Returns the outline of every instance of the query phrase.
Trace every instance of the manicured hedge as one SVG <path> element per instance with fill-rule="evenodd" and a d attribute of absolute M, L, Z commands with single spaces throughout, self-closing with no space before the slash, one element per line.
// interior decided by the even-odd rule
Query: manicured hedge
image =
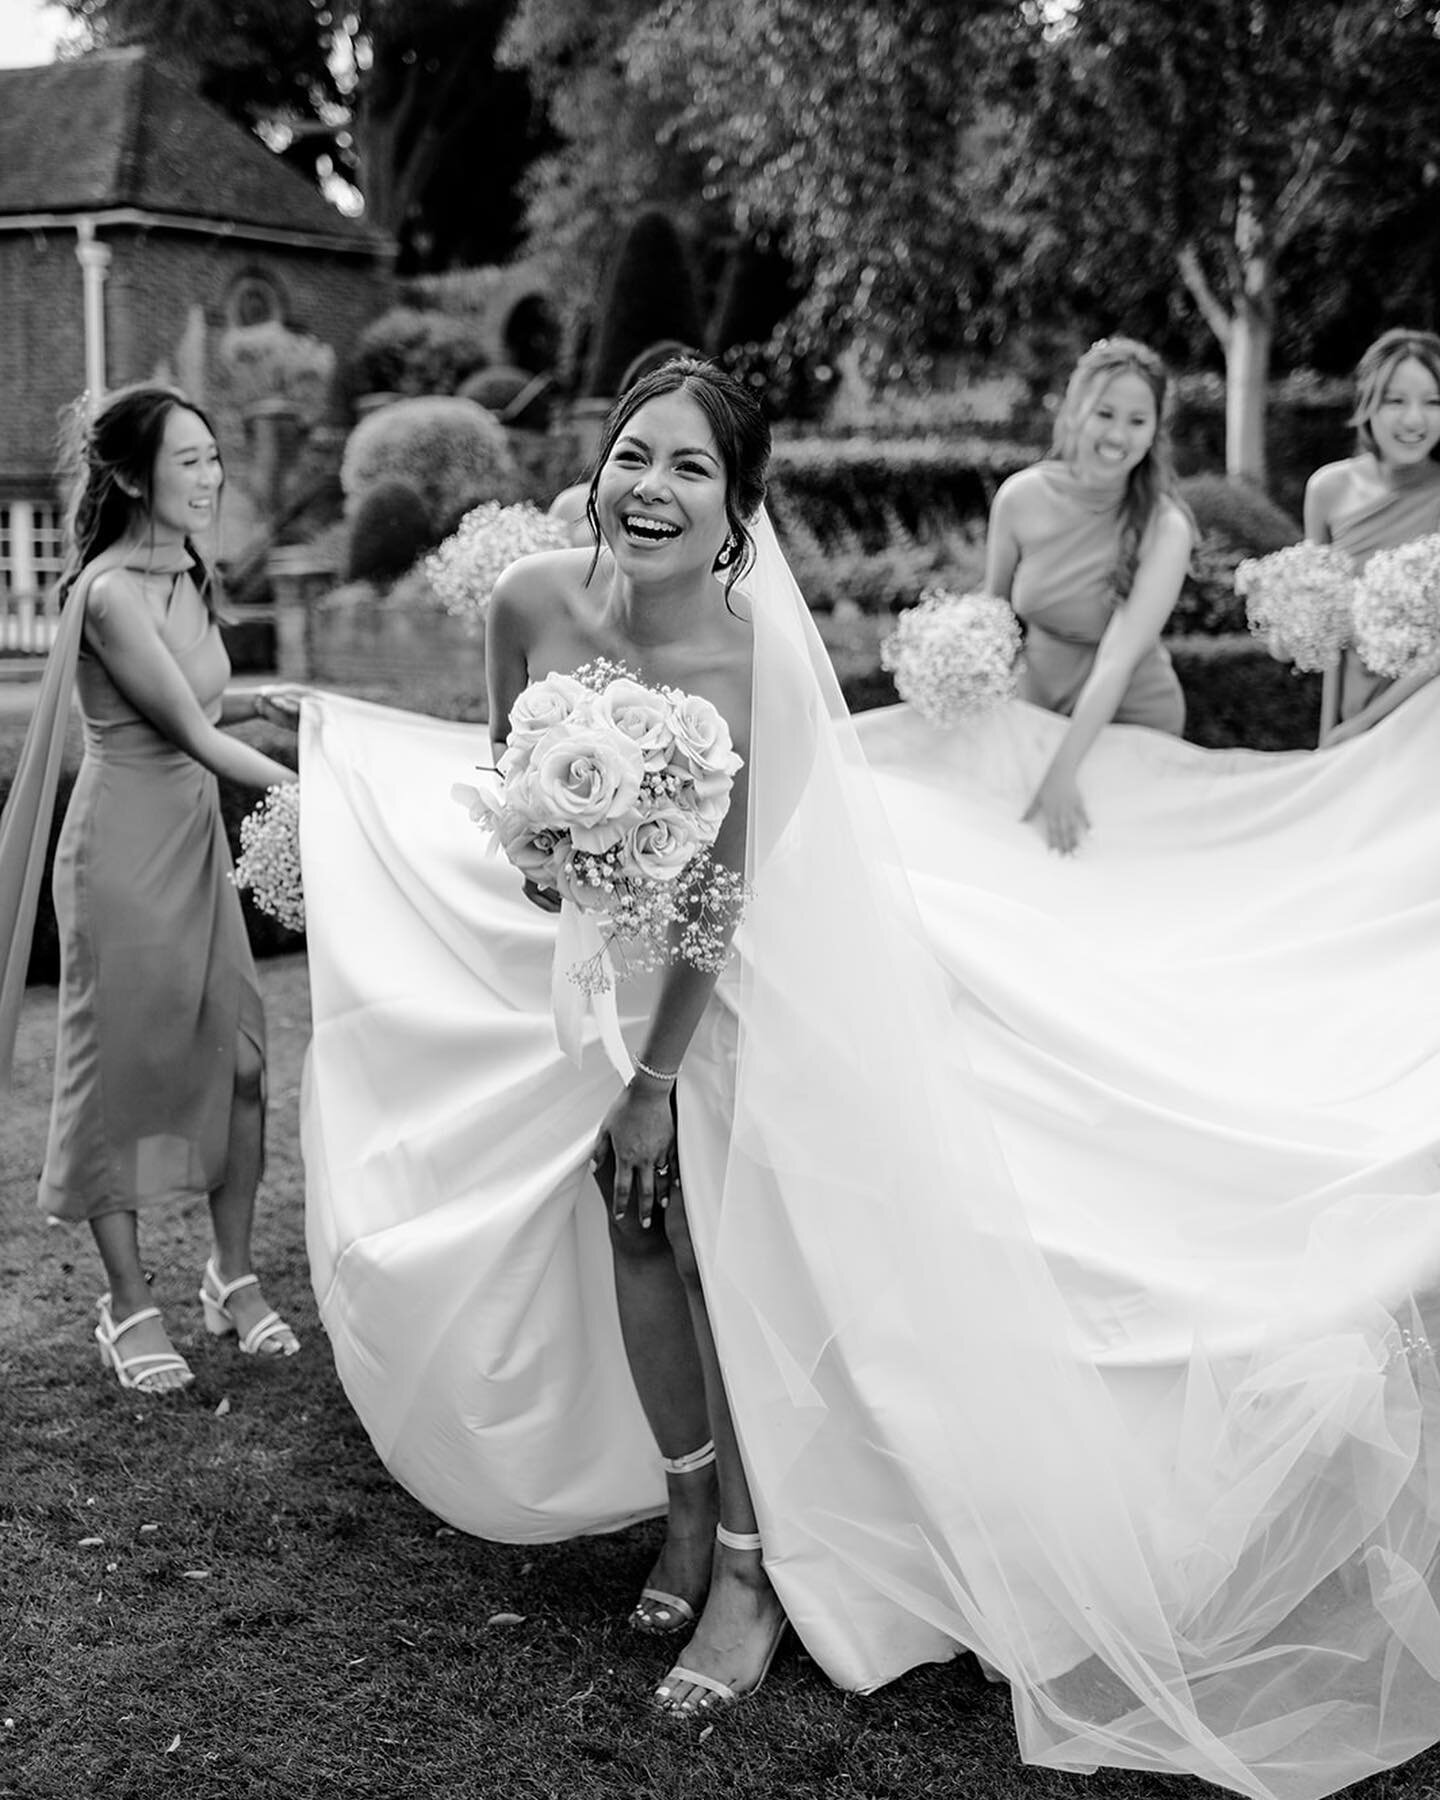
<path fill-rule="evenodd" d="M 1039 452 L 1031 445 L 972 436 L 948 440 L 930 439 L 899 440 L 807 438 L 777 443 L 769 467 L 770 505 L 779 523 L 797 520 L 824 543 L 849 531 L 858 534 L 867 550 L 882 549 L 898 521 L 909 533 L 931 524 L 984 522 L 999 482 L 1034 461 Z"/>

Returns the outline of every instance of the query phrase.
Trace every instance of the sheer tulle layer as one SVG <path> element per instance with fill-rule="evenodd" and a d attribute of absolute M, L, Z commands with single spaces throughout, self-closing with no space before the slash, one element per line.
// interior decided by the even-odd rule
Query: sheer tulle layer
<path fill-rule="evenodd" d="M 758 577 L 751 907 L 743 951 L 687 1056 L 679 1103 L 687 1195 L 775 1581 L 808 1648 L 838 1683 L 863 1689 L 970 1644 L 1010 1675 L 1023 1754 L 1050 1765 L 1190 1771 L 1247 1794 L 1317 1796 L 1411 1754 L 1439 1735 L 1440 1617 L 1432 1598 L 1440 1502 L 1434 1357 L 1439 1026 L 1435 1014 L 1440 825 L 1427 797 L 1440 713 L 1426 701 L 1333 758 L 1215 756 L 1140 730 L 1108 732 L 1085 776 L 1096 833 L 1083 857 L 1061 864 L 1017 820 L 1057 722 L 1024 706 L 942 739 L 901 710 L 863 722 L 873 776 L 769 539 Z M 606 1528 L 659 1506 L 664 1486 L 621 1357 L 600 1205 L 583 1169 L 615 1077 L 594 1047 L 578 1073 L 558 1055 L 547 1005 L 552 931 L 447 795 L 487 753 L 481 732 L 327 698 L 306 706 L 304 850 L 316 1021 L 305 1122 L 315 1284 L 345 1386 L 389 1466 L 433 1510 L 480 1535 L 531 1540 Z"/>

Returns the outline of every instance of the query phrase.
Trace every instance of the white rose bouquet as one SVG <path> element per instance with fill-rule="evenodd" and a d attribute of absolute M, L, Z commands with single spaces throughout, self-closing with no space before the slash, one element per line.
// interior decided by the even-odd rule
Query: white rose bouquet
<path fill-rule="evenodd" d="M 1367 668 L 1380 676 L 1396 677 L 1440 663 L 1440 534 L 1427 534 L 1405 544 L 1373 553 L 1356 584 L 1354 599 L 1354 639 L 1356 651 Z"/>
<path fill-rule="evenodd" d="M 1021 646 L 1020 626 L 1007 600 L 985 593 L 957 593 L 934 585 L 923 590 L 916 605 L 901 614 L 893 631 L 883 640 L 880 649 L 881 666 L 894 674 L 897 693 L 931 724 L 943 728 L 1013 698 L 1017 690 L 1016 664 Z"/>
<path fill-rule="evenodd" d="M 236 886 L 251 893 L 255 905 L 291 930 L 302 931 L 306 925 L 299 842 L 299 782 L 275 785 L 267 790 L 263 799 L 240 823 L 241 855 L 232 874 Z"/>
<path fill-rule="evenodd" d="M 673 688 L 644 686 L 624 666 L 600 660 L 569 675 L 554 674 L 528 685 L 512 707 L 510 733 L 497 772 L 503 779 L 498 797 L 463 784 L 451 791 L 527 879 L 562 895 L 561 937 L 556 962 L 580 994 L 591 999 L 611 993 L 615 977 L 680 961 L 714 974 L 723 967 L 746 900 L 743 876 L 716 863 L 711 854 L 741 764 L 723 717 L 709 701 Z M 578 1020 L 567 1030 L 557 993 L 557 1023 L 567 1050 L 578 1044 Z"/>
<path fill-rule="evenodd" d="M 1301 541 L 1259 558 L 1248 558 L 1237 564 L 1234 577 L 1235 592 L 1245 601 L 1248 626 L 1275 658 L 1290 662 L 1299 670 L 1319 671 L 1335 666 L 1351 637 L 1355 574 L 1351 557 L 1332 546 Z"/>
<path fill-rule="evenodd" d="M 516 560 L 538 551 L 568 546 L 567 528 L 543 514 L 530 501 L 506 506 L 488 500 L 465 514 L 456 530 L 425 558 L 425 569 L 430 586 L 444 612 L 461 617 L 477 628 L 482 623 L 498 576 Z"/>

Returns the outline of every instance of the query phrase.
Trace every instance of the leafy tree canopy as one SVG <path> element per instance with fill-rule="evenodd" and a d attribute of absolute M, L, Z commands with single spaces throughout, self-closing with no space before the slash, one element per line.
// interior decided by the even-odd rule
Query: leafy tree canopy
<path fill-rule="evenodd" d="M 1440 117 L 1432 102 L 1440 72 L 1437 7 L 1398 0 L 1187 0 L 1185 7 L 1158 7 L 1145 0 L 1079 0 L 1063 11 L 1028 0 L 1012 12 L 987 64 L 989 90 L 1008 118 L 995 171 L 1011 220 L 1010 289 L 1017 299 L 1067 288 L 1120 323 L 1153 289 L 1157 269 L 1175 294 L 1184 294 L 1224 351 L 1229 380 L 1231 472 L 1263 475 L 1259 412 L 1277 324 L 1286 307 L 1316 326 L 1344 289 L 1334 280 L 1301 292 L 1285 271 L 1313 280 L 1318 255 L 1378 242 L 1400 218 L 1424 224 L 1434 250 L 1433 198 L 1425 198 L 1440 167 Z"/>
<path fill-rule="evenodd" d="M 838 7 L 830 0 L 738 0 L 722 10 L 699 0 L 664 0 L 628 35 L 623 62 L 630 79 L 653 98 L 670 97 L 675 117 L 668 137 L 704 158 L 708 194 L 727 203 L 742 234 L 777 231 L 804 280 L 805 294 L 785 329 L 797 349 L 811 351 L 853 342 L 872 363 L 900 372 L 929 348 L 973 342 L 985 332 L 990 275 L 976 180 L 981 117 L 972 76 L 988 23 L 1010 9 L 1009 0 L 871 0 Z"/>

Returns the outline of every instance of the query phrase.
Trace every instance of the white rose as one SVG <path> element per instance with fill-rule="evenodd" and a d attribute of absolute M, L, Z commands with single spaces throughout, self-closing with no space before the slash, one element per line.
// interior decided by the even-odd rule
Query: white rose
<path fill-rule="evenodd" d="M 647 770 L 662 770 L 669 760 L 672 742 L 671 705 L 665 696 L 627 678 L 620 678 L 610 683 L 598 697 L 597 713 L 613 722 L 616 728 L 637 743 L 642 752 Z"/>
<path fill-rule="evenodd" d="M 675 743 L 672 764 L 701 781 L 713 792 L 716 778 L 723 778 L 727 789 L 743 762 L 734 750 L 727 722 L 717 708 L 703 697 L 686 694 L 672 702 L 670 719 Z"/>
<path fill-rule="evenodd" d="M 511 708 L 506 756 L 501 768 L 507 773 L 550 730 L 566 721 L 594 697 L 591 691 L 569 674 L 552 673 L 542 679 L 531 683 L 517 696 Z"/>
<path fill-rule="evenodd" d="M 635 743 L 604 720 L 577 724 L 573 720 L 545 735 L 535 746 L 527 776 L 527 802 L 535 816 L 569 833 L 577 850 L 602 852 L 620 840 L 633 821 L 645 768 L 642 753 Z"/>
<path fill-rule="evenodd" d="M 662 882 L 670 881 L 679 875 L 701 847 L 701 837 L 694 817 L 679 808 L 665 808 L 640 821 L 627 834 L 623 851 L 626 875 Z"/>

